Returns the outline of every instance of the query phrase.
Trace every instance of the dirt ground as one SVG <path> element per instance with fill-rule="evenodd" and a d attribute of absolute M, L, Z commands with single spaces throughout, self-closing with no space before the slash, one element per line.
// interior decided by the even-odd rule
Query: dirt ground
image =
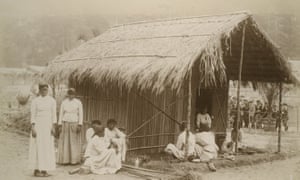
<path fill-rule="evenodd" d="M 0 179 L 7 180 L 29 180 L 33 179 L 36 180 L 40 179 L 71 180 L 93 180 L 97 179 L 114 180 L 118 179 L 127 180 L 136 180 L 141 178 L 132 175 L 125 172 L 121 172 L 115 175 L 69 175 L 68 171 L 74 168 L 74 166 L 58 166 L 56 172 L 49 172 L 53 175 L 48 178 L 36 178 L 32 176 L 32 172 L 27 168 L 28 148 L 29 138 L 15 133 L 5 131 L 2 129 L 0 129 L 0 175 Z"/>
<path fill-rule="evenodd" d="M 245 166 L 237 168 L 221 169 L 214 173 L 207 173 L 203 176 L 203 180 L 220 180 L 218 179 L 227 180 L 299 180 L 300 178 L 300 157 L 297 157 L 293 158 L 281 161 L 277 161 L 269 163 L 265 163 L 251 166 Z"/>
<path fill-rule="evenodd" d="M 296 180 L 300 179 L 300 155 L 294 158 L 280 161 L 275 161 L 267 163 L 257 164 L 249 166 L 245 166 L 236 168 L 219 168 L 217 172 L 213 173 L 206 170 L 198 173 L 203 174 L 203 180 L 216 180 L 220 179 L 225 180 L 269 180 Z M 32 177 L 32 172 L 27 168 L 28 146 L 29 138 L 26 136 L 4 130 L 0 128 L 0 169 L 1 179 L 16 180 L 24 180 L 39 179 Z M 69 175 L 68 171 L 76 167 L 73 166 L 58 166 L 57 170 L 50 173 L 54 176 L 47 178 L 42 178 L 40 179 L 70 180 L 84 180 L 105 179 L 110 180 L 116 179 L 129 180 L 142 179 L 123 171 L 115 175 L 107 175 L 103 176 L 95 175 Z M 257 133 L 252 131 L 253 135 L 246 134 L 244 138 L 249 143 L 258 147 L 265 148 L 269 148 L 274 151 L 276 150 L 276 136 Z M 291 135 L 283 134 L 283 151 L 289 150 L 290 151 L 294 151 L 299 150 L 300 138 L 295 135 Z"/>

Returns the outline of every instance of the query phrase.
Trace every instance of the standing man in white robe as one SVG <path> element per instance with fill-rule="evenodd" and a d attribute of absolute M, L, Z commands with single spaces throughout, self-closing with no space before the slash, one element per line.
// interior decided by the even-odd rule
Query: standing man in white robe
<path fill-rule="evenodd" d="M 45 177 L 49 176 L 48 171 L 55 170 L 56 166 L 55 161 L 55 150 L 54 143 L 55 125 L 57 120 L 56 115 L 56 102 L 53 97 L 48 96 L 48 88 L 49 88 L 47 84 L 39 84 L 39 96 L 32 101 L 31 108 L 31 126 L 32 124 L 31 132 L 29 154 L 29 163 L 30 161 L 29 167 L 34 170 L 34 176 L 41 177 Z"/>

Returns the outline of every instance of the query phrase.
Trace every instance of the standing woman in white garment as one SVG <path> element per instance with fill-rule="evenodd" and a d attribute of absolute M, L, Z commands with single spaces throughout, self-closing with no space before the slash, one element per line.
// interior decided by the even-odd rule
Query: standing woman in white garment
<path fill-rule="evenodd" d="M 32 101 L 31 108 L 31 126 L 32 124 L 31 132 L 29 154 L 29 163 L 30 161 L 29 167 L 34 170 L 34 176 L 39 177 L 45 177 L 50 176 L 47 171 L 55 170 L 56 166 L 55 161 L 55 151 L 54 142 L 55 126 L 57 121 L 56 114 L 56 102 L 54 98 L 48 95 L 48 85 L 40 83 L 39 86 L 39 96 Z"/>
<path fill-rule="evenodd" d="M 59 127 L 60 135 L 59 144 L 58 163 L 65 165 L 71 164 L 72 165 L 79 164 L 81 160 L 81 132 L 83 121 L 83 109 L 81 101 L 75 97 L 75 88 L 70 88 L 67 92 L 67 97 L 62 103 L 60 108 L 59 121 Z"/>

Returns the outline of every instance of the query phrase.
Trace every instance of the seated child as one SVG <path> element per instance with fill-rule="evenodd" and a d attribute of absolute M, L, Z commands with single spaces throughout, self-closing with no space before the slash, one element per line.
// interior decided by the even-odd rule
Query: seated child
<path fill-rule="evenodd" d="M 105 133 L 105 138 L 109 140 L 111 143 L 112 147 L 114 147 L 118 153 L 119 151 L 120 153 L 120 157 L 123 162 L 125 161 L 126 153 L 127 149 L 126 144 L 126 135 L 122 132 L 116 127 L 117 123 L 115 119 L 109 119 L 107 122 L 107 128 L 105 128 L 104 135 Z"/>

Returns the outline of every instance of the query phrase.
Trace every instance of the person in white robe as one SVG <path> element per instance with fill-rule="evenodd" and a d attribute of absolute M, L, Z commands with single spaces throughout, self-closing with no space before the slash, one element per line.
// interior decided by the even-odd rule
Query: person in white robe
<path fill-rule="evenodd" d="M 86 159 L 83 166 L 81 168 L 89 171 L 95 174 L 113 174 L 117 172 L 121 167 L 121 161 L 115 148 L 110 148 L 111 144 L 109 140 L 108 139 L 104 137 L 104 127 L 102 126 L 100 121 L 95 122 L 94 120 L 94 123 L 93 128 L 95 133 L 92 137 L 88 143 L 84 156 Z"/>
<path fill-rule="evenodd" d="M 33 100 L 31 106 L 31 124 L 32 126 L 30 138 L 29 157 L 29 168 L 34 170 L 34 176 L 44 177 L 49 176 L 48 171 L 55 170 L 56 166 L 55 161 L 55 149 L 54 142 L 55 126 L 57 122 L 56 113 L 56 102 L 53 97 L 48 96 L 48 84 L 40 84 L 39 87 L 40 95 Z"/>
<path fill-rule="evenodd" d="M 213 159 L 217 158 L 219 148 L 218 147 L 215 142 L 215 136 L 213 132 L 209 131 L 204 131 L 195 134 L 196 143 L 201 146 L 203 150 L 199 157 L 202 162 L 207 162 Z"/>
<path fill-rule="evenodd" d="M 200 154 L 199 155 L 199 160 L 202 162 L 206 162 L 208 166 L 208 168 L 212 171 L 216 171 L 216 169 L 212 161 L 213 159 L 217 158 L 219 149 L 215 142 L 215 136 L 213 132 L 211 130 L 210 132 L 210 127 L 208 123 L 207 124 L 203 123 L 205 124 L 201 124 L 201 131 L 195 134 L 195 138 L 196 144 L 200 146 L 202 150 Z"/>
<path fill-rule="evenodd" d="M 93 128 L 93 121 L 92 123 L 92 127 L 91 127 L 87 129 L 85 135 L 87 145 L 88 143 L 92 138 L 94 136 L 95 132 Z"/>
<path fill-rule="evenodd" d="M 110 141 L 112 145 L 117 151 L 120 156 L 121 160 L 124 162 L 126 158 L 126 153 L 127 149 L 126 142 L 126 134 L 122 132 L 116 127 L 117 123 L 115 119 L 109 119 L 107 122 L 107 126 L 104 131 L 105 137 L 106 138 Z"/>
<path fill-rule="evenodd" d="M 169 143 L 165 149 L 165 152 L 171 155 L 180 160 L 184 160 L 185 159 L 186 145 L 186 134 L 187 136 L 186 129 L 186 124 L 184 123 L 183 122 L 180 126 L 180 130 L 181 132 L 178 137 L 177 140 L 176 145 L 170 143 L 170 145 Z M 200 154 L 202 150 L 201 147 L 196 144 L 195 137 L 193 133 L 191 132 L 189 132 L 188 143 L 188 149 L 187 156 L 190 157 L 197 157 L 199 153 Z"/>
<path fill-rule="evenodd" d="M 87 145 L 91 139 L 92 139 L 95 134 L 94 127 L 93 129 L 94 125 L 96 125 L 98 122 L 98 120 L 93 120 L 91 123 L 91 127 L 88 128 L 85 133 L 85 142 L 83 147 L 83 151 L 84 153 L 87 147 Z"/>
<path fill-rule="evenodd" d="M 59 121 L 58 120 L 60 136 L 58 150 L 59 148 L 58 159 L 58 164 L 76 164 L 80 163 L 81 159 L 81 149 L 82 151 L 81 142 L 81 131 L 83 123 L 83 109 L 81 101 L 75 97 L 75 88 L 70 88 L 67 93 L 69 97 L 63 101 L 60 108 Z"/>

